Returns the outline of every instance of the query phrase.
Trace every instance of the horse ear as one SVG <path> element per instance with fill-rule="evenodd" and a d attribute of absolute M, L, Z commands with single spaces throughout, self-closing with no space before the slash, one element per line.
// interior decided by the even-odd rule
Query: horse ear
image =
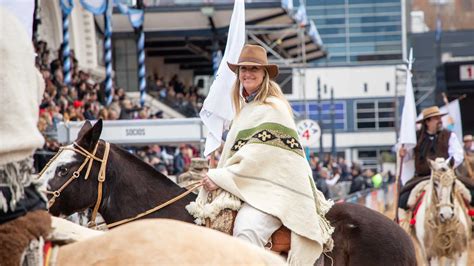
<path fill-rule="evenodd" d="M 79 140 L 83 138 L 83 137 L 86 133 L 87 132 L 91 130 L 92 126 L 92 125 L 89 120 L 86 120 L 79 132 L 78 135 L 77 140 Z"/>
<path fill-rule="evenodd" d="M 434 161 L 428 158 L 428 160 L 427 158 L 430 169 L 435 169 Z"/>
<path fill-rule="evenodd" d="M 447 160 L 449 160 L 448 165 L 449 163 L 450 168 L 452 168 L 453 170 L 455 163 L 454 157 L 451 157 Z"/>
<path fill-rule="evenodd" d="M 81 146 L 89 150 L 91 150 L 97 143 L 99 141 L 102 130 L 103 124 L 102 119 L 99 119 L 94 125 L 91 129 L 87 130 L 83 135 L 78 142 Z"/>

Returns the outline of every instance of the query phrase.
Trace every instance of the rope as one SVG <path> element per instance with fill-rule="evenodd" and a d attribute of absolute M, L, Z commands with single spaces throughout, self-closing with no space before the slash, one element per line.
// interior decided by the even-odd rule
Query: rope
<path fill-rule="evenodd" d="M 110 229 L 117 226 L 133 221 L 150 214 L 159 210 L 181 199 L 192 192 L 195 189 L 203 185 L 200 181 L 199 184 L 196 185 L 191 189 L 166 202 L 146 211 L 139 214 L 134 217 L 121 220 L 106 226 Z"/>

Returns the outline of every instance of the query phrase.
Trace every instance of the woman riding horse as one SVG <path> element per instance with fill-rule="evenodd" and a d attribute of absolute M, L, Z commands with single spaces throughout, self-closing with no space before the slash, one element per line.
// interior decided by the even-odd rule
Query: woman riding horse
<path fill-rule="evenodd" d="M 240 55 L 238 64 L 228 63 L 229 68 L 238 76 L 233 87 L 232 100 L 236 113 L 226 140 L 217 169 L 211 169 L 203 180 L 204 189 L 200 193 L 195 203 L 189 205 L 188 210 L 201 222 L 207 218 L 214 219 L 215 213 L 226 208 L 239 209 L 233 229 L 233 235 L 259 246 L 265 246 L 273 233 L 283 225 L 291 231 L 291 247 L 288 257 L 289 264 L 313 264 L 323 251 L 326 244 L 331 248 L 331 235 L 333 228 L 324 216 L 332 205 L 316 188 L 313 182 L 312 173 L 299 140 L 291 108 L 277 83 L 272 80 L 278 75 L 278 66 L 267 63 L 267 52 L 263 47 L 256 45 L 245 45 Z M 207 203 L 208 193 L 220 188 L 218 195 L 211 203 Z"/>

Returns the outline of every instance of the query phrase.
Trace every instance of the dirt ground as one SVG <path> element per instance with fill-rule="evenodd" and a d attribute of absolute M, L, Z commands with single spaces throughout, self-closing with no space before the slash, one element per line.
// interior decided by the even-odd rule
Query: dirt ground
<path fill-rule="evenodd" d="M 470 244 L 469 255 L 468 265 L 474 265 L 474 238 L 471 238 Z M 385 210 L 384 214 L 391 219 L 394 219 L 395 215 L 394 209 L 390 209 L 386 211 Z M 414 243 L 417 255 L 417 259 L 419 262 L 422 261 L 421 258 L 420 254 L 419 247 L 414 239 L 413 238 L 413 243 Z M 419 263 L 419 265 L 423 265 L 422 263 Z"/>

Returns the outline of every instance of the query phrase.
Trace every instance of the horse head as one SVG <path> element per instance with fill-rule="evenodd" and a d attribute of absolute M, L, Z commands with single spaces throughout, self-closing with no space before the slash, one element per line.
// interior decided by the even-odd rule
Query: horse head
<path fill-rule="evenodd" d="M 49 204 L 49 211 L 54 215 L 67 215 L 93 207 L 97 200 L 98 188 L 98 177 L 100 173 L 101 163 L 104 153 L 104 145 L 99 145 L 99 139 L 102 129 L 102 120 L 99 119 L 93 127 L 89 121 L 85 122 L 80 131 L 77 138 L 73 144 L 61 148 L 40 173 L 40 177 L 46 179 L 48 183 L 47 189 Z"/>
<path fill-rule="evenodd" d="M 454 195 L 456 182 L 456 178 L 453 167 L 454 163 L 453 159 L 436 158 L 434 161 L 429 159 L 428 160 L 431 171 L 432 199 L 432 204 L 435 204 L 437 211 L 437 215 L 441 222 L 445 222 L 450 220 L 454 218 Z"/>

